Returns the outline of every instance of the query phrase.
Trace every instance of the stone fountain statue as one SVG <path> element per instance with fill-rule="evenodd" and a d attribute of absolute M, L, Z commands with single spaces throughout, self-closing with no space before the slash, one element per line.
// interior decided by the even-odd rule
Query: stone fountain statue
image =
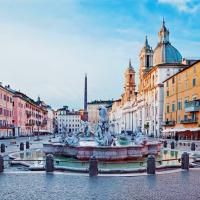
<path fill-rule="evenodd" d="M 95 135 L 96 137 L 95 139 L 97 143 L 101 146 L 111 146 L 113 142 L 113 138 L 109 130 L 109 123 L 107 110 L 105 106 L 100 106 L 99 109 L 99 121 L 96 127 Z"/>
<path fill-rule="evenodd" d="M 86 137 L 90 137 L 90 132 L 89 123 L 84 121 L 81 121 L 81 126 L 80 130 L 82 134 L 83 132 L 83 136 Z"/>
<path fill-rule="evenodd" d="M 139 144 L 139 145 L 143 144 L 144 140 L 144 137 L 143 136 L 140 128 L 138 128 L 136 133 L 135 140 L 135 144 Z"/>
<path fill-rule="evenodd" d="M 73 133 L 69 133 L 68 134 L 67 129 L 68 128 L 64 127 L 64 133 L 62 139 L 62 140 L 66 145 L 71 146 L 78 146 L 79 144 L 79 138 L 77 134 Z"/>
<path fill-rule="evenodd" d="M 70 146 L 78 146 L 79 142 L 79 137 L 77 135 L 73 134 L 69 135 L 68 134 L 66 138 L 65 139 L 65 144 L 69 145 Z"/>

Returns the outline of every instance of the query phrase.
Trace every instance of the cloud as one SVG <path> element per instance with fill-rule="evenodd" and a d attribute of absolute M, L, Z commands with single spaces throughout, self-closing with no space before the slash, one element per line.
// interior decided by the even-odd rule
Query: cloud
<path fill-rule="evenodd" d="M 198 0 L 158 0 L 159 3 L 172 5 L 173 6 L 177 8 L 180 12 L 191 13 L 198 12 L 196 11 L 200 9 L 200 1 Z"/>

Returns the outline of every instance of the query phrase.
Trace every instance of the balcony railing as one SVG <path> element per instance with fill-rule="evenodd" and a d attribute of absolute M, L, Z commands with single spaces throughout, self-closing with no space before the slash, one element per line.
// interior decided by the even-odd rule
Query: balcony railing
<path fill-rule="evenodd" d="M 198 121 L 198 119 L 196 118 L 192 118 L 188 119 L 189 118 L 185 119 L 184 119 L 179 122 L 183 124 L 193 123 L 197 123 Z"/>
<path fill-rule="evenodd" d="M 186 102 L 185 103 L 185 111 L 188 112 L 198 112 L 200 108 L 200 100 L 192 100 L 194 101 Z"/>
<path fill-rule="evenodd" d="M 170 121 L 166 120 L 168 121 L 163 121 L 162 124 L 164 126 L 174 126 L 175 125 L 175 121 L 173 120 Z"/>
<path fill-rule="evenodd" d="M 1 124 L 0 125 L 0 129 L 13 129 L 14 127 L 14 125 L 12 124 L 3 124 L 5 125 Z"/>
<path fill-rule="evenodd" d="M 26 126 L 34 126 L 36 124 L 33 122 L 29 123 L 26 123 Z"/>

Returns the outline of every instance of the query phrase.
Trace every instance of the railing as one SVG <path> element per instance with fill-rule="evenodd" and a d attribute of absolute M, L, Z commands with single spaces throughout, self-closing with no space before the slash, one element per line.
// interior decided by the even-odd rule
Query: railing
<path fill-rule="evenodd" d="M 33 123 L 27 123 L 24 125 L 29 126 L 34 126 L 36 124 L 32 122 Z"/>
<path fill-rule="evenodd" d="M 175 121 L 174 120 L 172 121 L 163 121 L 162 125 L 165 126 L 174 126 L 175 125 Z"/>
<path fill-rule="evenodd" d="M 14 127 L 14 125 L 12 124 L 3 124 L 5 125 L 1 124 L 0 127 L 0 129 L 13 129 Z"/>
<path fill-rule="evenodd" d="M 198 121 L 198 119 L 196 118 L 186 118 L 188 119 L 184 119 L 179 122 L 185 124 L 190 123 L 197 123 Z"/>
<path fill-rule="evenodd" d="M 198 112 L 200 108 L 200 100 L 192 100 L 194 101 L 186 102 L 185 103 L 185 111 L 188 112 Z"/>

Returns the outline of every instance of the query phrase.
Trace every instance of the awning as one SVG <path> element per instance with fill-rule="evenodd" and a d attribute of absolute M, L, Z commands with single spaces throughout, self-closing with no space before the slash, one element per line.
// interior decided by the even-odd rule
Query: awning
<path fill-rule="evenodd" d="M 196 128 L 179 128 L 175 129 L 171 128 L 172 129 L 166 129 L 162 131 L 162 133 L 166 133 L 179 132 L 189 131 L 193 132 L 196 131 L 200 131 L 200 127 Z"/>

